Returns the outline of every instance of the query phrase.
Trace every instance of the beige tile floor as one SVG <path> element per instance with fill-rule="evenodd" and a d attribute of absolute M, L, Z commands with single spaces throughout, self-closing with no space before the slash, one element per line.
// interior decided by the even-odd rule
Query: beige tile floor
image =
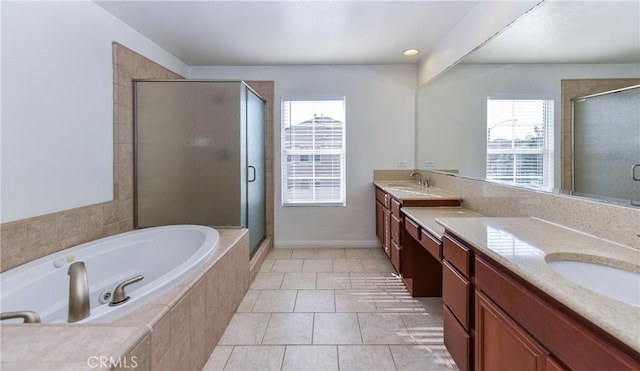
<path fill-rule="evenodd" d="M 335 370 L 457 370 L 443 343 L 442 314 L 442 302 L 440 298 L 411 298 L 381 249 L 274 249 L 269 255 L 204 368 L 205 371 L 258 370 L 330 371 Z"/>

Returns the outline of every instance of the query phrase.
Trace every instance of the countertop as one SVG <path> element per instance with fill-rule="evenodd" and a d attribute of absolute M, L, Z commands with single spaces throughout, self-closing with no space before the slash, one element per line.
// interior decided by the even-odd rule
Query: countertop
<path fill-rule="evenodd" d="M 482 215 L 462 207 L 403 207 L 401 210 L 404 214 L 408 216 L 419 225 L 441 241 L 442 236 L 446 229 L 436 222 L 436 218 L 463 217 L 482 217 Z"/>
<path fill-rule="evenodd" d="M 414 181 L 398 180 L 378 180 L 373 183 L 376 186 L 400 200 L 462 200 L 462 196 L 457 194 L 440 188 L 432 187 L 425 187 L 421 186 Z"/>
<path fill-rule="evenodd" d="M 483 253 L 552 297 L 563 303 L 569 308 L 602 329 L 631 347 L 640 353 L 640 308 L 605 296 L 575 283 L 551 269 L 545 261 L 562 260 L 579 260 L 603 264 L 637 272 L 640 272 L 640 251 L 535 218 L 518 217 L 504 218 L 473 217 L 469 218 L 449 218 L 443 217 L 436 220 L 439 224 Z"/>

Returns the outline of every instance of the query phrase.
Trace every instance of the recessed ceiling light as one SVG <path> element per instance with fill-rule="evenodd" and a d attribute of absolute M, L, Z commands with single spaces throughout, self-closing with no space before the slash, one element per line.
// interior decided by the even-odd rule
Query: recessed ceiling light
<path fill-rule="evenodd" d="M 408 49 L 406 50 L 405 50 L 401 53 L 405 56 L 413 56 L 418 54 L 419 52 L 419 50 L 415 49 Z"/>

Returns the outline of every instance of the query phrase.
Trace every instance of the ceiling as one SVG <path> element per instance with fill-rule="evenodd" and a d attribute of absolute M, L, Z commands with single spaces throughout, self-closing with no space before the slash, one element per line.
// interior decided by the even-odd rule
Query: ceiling
<path fill-rule="evenodd" d="M 313 1 L 129 1 L 110 1 L 95 1 L 100 6 L 189 65 L 283 65 L 306 64 L 380 64 L 415 63 L 474 8 L 481 1 L 435 1 L 431 0 L 413 1 Z M 400 52 L 411 47 L 422 51 L 418 56 L 405 57 Z"/>
<path fill-rule="evenodd" d="M 451 1 L 418 0 L 410 1 L 317 0 L 201 1 L 115 1 L 95 1 L 100 6 L 189 65 L 216 66 L 327 64 L 379 64 L 416 63 L 424 56 L 481 1 Z M 640 0 L 571 1 L 563 0 L 546 0 L 464 59 L 464 63 L 640 63 Z M 400 52 L 410 48 L 420 49 L 421 54 L 406 58 Z"/>
<path fill-rule="evenodd" d="M 546 0 L 489 41 L 475 52 L 465 58 L 463 63 L 640 63 L 640 0 L 614 1 L 584 1 Z"/>

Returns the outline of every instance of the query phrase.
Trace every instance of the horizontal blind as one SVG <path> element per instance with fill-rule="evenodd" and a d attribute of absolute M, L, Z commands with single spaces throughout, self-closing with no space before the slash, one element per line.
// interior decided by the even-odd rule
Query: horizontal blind
<path fill-rule="evenodd" d="M 494 181 L 514 185 L 547 190 L 553 188 L 553 101 L 534 99 L 521 100 L 489 99 L 487 105 L 487 146 L 486 179 Z"/>
<path fill-rule="evenodd" d="M 321 101 L 283 101 L 282 114 L 282 199 L 284 205 L 307 204 L 345 204 L 345 117 L 344 100 L 323 100 Z"/>

